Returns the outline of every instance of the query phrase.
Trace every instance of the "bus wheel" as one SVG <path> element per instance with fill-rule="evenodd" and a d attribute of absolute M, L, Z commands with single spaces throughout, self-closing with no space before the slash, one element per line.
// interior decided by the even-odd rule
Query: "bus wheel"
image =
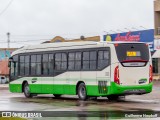
<path fill-rule="evenodd" d="M 119 96 L 117 95 L 111 95 L 107 96 L 108 100 L 111 100 L 109 101 L 114 100 L 118 100 L 119 98 Z"/>
<path fill-rule="evenodd" d="M 60 98 L 62 96 L 59 94 L 53 94 L 55 98 Z"/>
<path fill-rule="evenodd" d="M 26 98 L 30 98 L 34 96 L 30 93 L 30 89 L 28 84 L 27 81 L 24 85 L 23 92 L 24 90 L 24 94 Z"/>
<path fill-rule="evenodd" d="M 80 85 L 78 87 L 78 95 L 80 100 L 86 100 L 87 99 L 86 88 L 84 83 L 80 83 Z"/>

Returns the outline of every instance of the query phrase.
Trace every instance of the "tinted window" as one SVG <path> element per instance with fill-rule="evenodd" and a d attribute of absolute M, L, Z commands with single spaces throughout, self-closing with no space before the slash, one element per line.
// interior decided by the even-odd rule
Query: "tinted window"
<path fill-rule="evenodd" d="M 81 52 L 72 52 L 68 54 L 68 69 L 71 70 L 80 70 L 81 68 Z"/>
<path fill-rule="evenodd" d="M 61 53 L 56 53 L 55 56 L 55 61 L 61 61 Z"/>
<path fill-rule="evenodd" d="M 25 56 L 25 75 L 29 75 L 29 66 L 30 56 Z"/>
<path fill-rule="evenodd" d="M 36 55 L 31 55 L 31 62 L 36 62 Z"/>
<path fill-rule="evenodd" d="M 89 52 L 83 52 L 83 60 L 89 60 Z"/>
<path fill-rule="evenodd" d="M 44 75 L 48 75 L 49 71 L 48 72 L 49 68 L 49 55 L 48 54 L 44 54 L 43 56 L 42 63 L 43 61 L 42 66 L 42 72 Z"/>
<path fill-rule="evenodd" d="M 53 54 L 49 54 L 49 73 L 50 75 L 53 74 L 54 66 L 54 55 Z"/>
<path fill-rule="evenodd" d="M 24 56 L 20 56 L 20 75 L 24 75 L 25 73 L 25 68 L 24 70 L 25 64 L 25 63 L 24 59 L 25 61 Z"/>
<path fill-rule="evenodd" d="M 97 58 L 97 52 L 95 51 L 91 51 L 90 54 L 90 60 L 96 60 Z"/>
<path fill-rule="evenodd" d="M 74 70 L 75 64 L 74 66 L 75 62 L 75 53 L 73 52 L 74 53 L 69 53 L 68 56 L 68 62 L 69 60 L 68 65 L 68 69 L 70 70 Z"/>
<path fill-rule="evenodd" d="M 37 55 L 37 59 L 36 62 L 41 62 L 41 55 Z"/>
<path fill-rule="evenodd" d="M 83 52 L 83 69 L 86 70 L 94 70 L 98 67 L 96 67 L 97 59 L 97 52 L 95 51 L 91 51 L 87 52 Z"/>
<path fill-rule="evenodd" d="M 41 57 L 42 59 L 41 55 L 31 55 L 31 69 L 30 67 L 31 71 L 31 75 L 41 75 Z"/>
<path fill-rule="evenodd" d="M 116 51 L 117 55 L 119 61 L 122 62 L 128 60 L 142 60 L 149 61 L 149 50 L 147 45 L 142 43 L 134 43 L 130 44 L 132 43 L 128 43 L 126 44 L 118 44 L 118 46 L 115 46 Z"/>
<path fill-rule="evenodd" d="M 81 52 L 76 52 L 75 59 L 77 60 L 81 60 Z"/>
<path fill-rule="evenodd" d="M 66 70 L 67 68 L 67 54 L 65 53 L 56 53 L 55 56 L 55 70 Z"/>
<path fill-rule="evenodd" d="M 43 57 L 43 62 L 48 62 L 48 54 L 44 54 Z"/>
<path fill-rule="evenodd" d="M 105 50 L 102 50 L 98 51 L 98 69 L 102 69 L 108 66 L 109 64 L 110 56 L 109 55 L 109 51 Z"/>

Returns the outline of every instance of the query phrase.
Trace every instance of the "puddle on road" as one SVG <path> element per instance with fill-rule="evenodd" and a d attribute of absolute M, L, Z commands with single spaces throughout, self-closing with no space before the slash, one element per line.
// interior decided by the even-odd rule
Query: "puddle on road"
<path fill-rule="evenodd" d="M 116 101 L 110 101 L 106 98 L 105 100 L 105 98 L 101 98 L 101 97 L 95 100 L 90 99 L 86 101 L 77 100 L 79 99 L 77 98 L 63 97 L 59 98 L 49 97 L 43 96 L 45 97 L 39 96 L 37 97 L 32 98 L 18 97 L 14 97 L 10 98 L 11 102 L 12 100 L 15 101 L 29 103 L 34 103 L 47 104 L 51 104 L 62 103 L 72 106 L 81 106 L 96 105 L 106 104 L 110 103 L 108 104 L 117 103 L 144 103 L 159 104 L 160 102 L 160 100 L 147 100 L 137 99 L 133 99 L 123 98 Z"/>
<path fill-rule="evenodd" d="M 110 101 L 106 98 L 100 97 L 96 100 L 90 100 L 84 101 L 78 100 L 78 98 L 63 96 L 60 98 L 56 98 L 49 96 L 39 96 L 32 98 L 18 97 L 14 97 L 10 98 L 10 103 L 14 102 L 17 104 L 23 104 L 29 108 L 29 107 L 36 110 L 40 108 L 42 110 L 57 111 L 55 110 L 62 111 L 77 111 L 81 110 L 88 111 L 92 110 L 96 111 L 102 111 L 119 110 L 137 110 L 141 111 L 146 110 L 160 110 L 160 101 L 154 100 L 145 100 L 128 98 L 124 98 L 117 101 Z M 33 105 L 37 107 L 37 108 L 34 108 Z"/>

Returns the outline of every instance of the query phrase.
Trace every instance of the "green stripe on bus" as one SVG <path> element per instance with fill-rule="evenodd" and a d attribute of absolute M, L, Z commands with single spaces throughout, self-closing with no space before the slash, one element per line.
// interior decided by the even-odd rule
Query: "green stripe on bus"
<path fill-rule="evenodd" d="M 106 87 L 106 91 L 108 92 L 101 94 L 100 95 L 99 90 L 97 85 L 87 85 L 86 87 L 87 91 L 87 95 L 92 96 L 104 96 L 112 94 L 124 94 L 122 93 L 126 90 L 138 90 L 143 89 L 148 93 L 152 91 L 152 87 L 153 83 L 148 84 L 144 85 L 129 86 L 125 86 L 119 85 L 113 82 L 111 82 L 111 86 Z M 48 94 L 61 94 L 76 95 L 76 85 L 65 85 L 57 84 L 59 85 L 43 84 L 44 85 L 37 84 L 33 84 L 35 85 L 30 85 L 31 93 Z M 16 92 L 21 93 L 22 91 L 22 85 L 20 84 L 10 84 L 10 91 L 12 92 Z"/>

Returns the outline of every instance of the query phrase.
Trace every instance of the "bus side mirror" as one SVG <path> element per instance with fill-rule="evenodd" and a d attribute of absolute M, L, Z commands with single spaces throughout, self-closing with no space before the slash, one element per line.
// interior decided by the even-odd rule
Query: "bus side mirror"
<path fill-rule="evenodd" d="M 14 68 L 16 68 L 16 62 L 12 62 L 14 63 Z"/>
<path fill-rule="evenodd" d="M 8 62 L 8 66 L 10 69 L 11 65 L 11 61 Z"/>
<path fill-rule="evenodd" d="M 12 56 L 10 59 L 9 57 L 8 66 L 9 67 L 11 67 L 11 63 L 13 60 Z"/>

